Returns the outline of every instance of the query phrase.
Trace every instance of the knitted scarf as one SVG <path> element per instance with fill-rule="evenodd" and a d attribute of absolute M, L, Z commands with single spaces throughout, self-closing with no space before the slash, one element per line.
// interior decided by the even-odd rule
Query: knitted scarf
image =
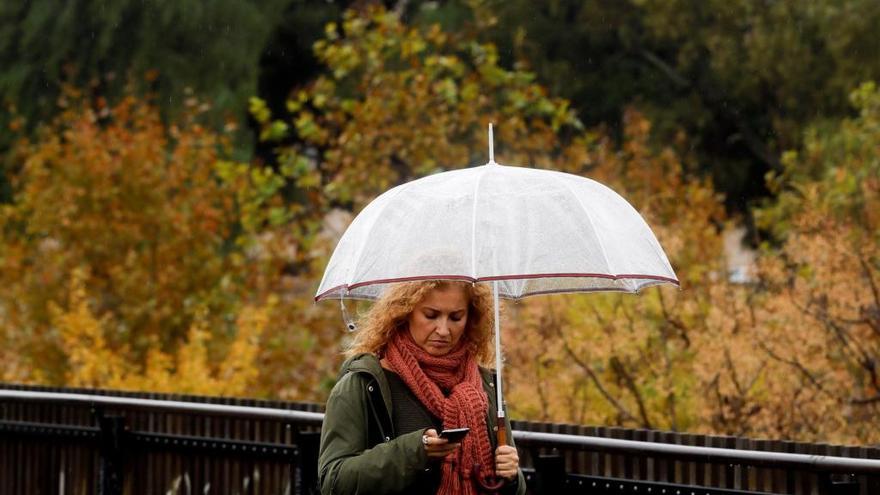
<path fill-rule="evenodd" d="M 403 380 L 429 411 L 442 420 L 444 428 L 469 427 L 470 431 L 464 438 L 459 449 L 444 460 L 439 494 L 460 494 L 471 495 L 477 493 L 474 483 L 476 475 L 483 479 L 494 474 L 494 457 L 487 429 L 486 420 L 488 401 L 482 386 L 482 380 L 476 361 L 466 346 L 459 346 L 448 354 L 440 357 L 431 356 L 413 341 L 408 331 L 402 331 L 393 336 L 386 349 L 385 358 L 390 366 Z"/>

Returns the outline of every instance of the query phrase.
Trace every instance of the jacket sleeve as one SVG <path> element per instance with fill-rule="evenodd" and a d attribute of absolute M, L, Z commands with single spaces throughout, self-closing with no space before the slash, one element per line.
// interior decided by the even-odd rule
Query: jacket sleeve
<path fill-rule="evenodd" d="M 327 402 L 321 436 L 319 459 L 319 476 L 322 495 L 376 494 L 399 493 L 415 482 L 417 475 L 427 467 L 428 459 L 421 441 L 423 431 L 417 430 L 371 447 L 368 444 L 367 422 L 369 413 L 364 378 L 355 373 L 349 373 L 342 378 L 333 389 Z"/>

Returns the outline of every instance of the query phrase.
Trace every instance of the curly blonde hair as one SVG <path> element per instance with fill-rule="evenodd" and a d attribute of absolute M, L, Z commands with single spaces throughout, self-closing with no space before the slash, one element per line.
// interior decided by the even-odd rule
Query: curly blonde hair
<path fill-rule="evenodd" d="M 468 311 L 467 322 L 463 336 L 465 343 L 471 347 L 471 353 L 480 365 L 488 367 L 493 366 L 494 352 L 492 341 L 494 334 L 494 318 L 491 292 L 485 285 L 456 281 L 431 280 L 399 283 L 388 288 L 361 319 L 358 330 L 346 353 L 348 357 L 363 353 L 381 354 L 395 332 L 408 330 L 408 317 L 414 309 L 432 290 L 455 286 L 463 287 L 468 298 Z"/>

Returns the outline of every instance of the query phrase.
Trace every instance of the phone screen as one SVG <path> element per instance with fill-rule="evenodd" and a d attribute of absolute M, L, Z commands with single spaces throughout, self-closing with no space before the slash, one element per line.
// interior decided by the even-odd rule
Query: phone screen
<path fill-rule="evenodd" d="M 460 442 L 469 431 L 469 428 L 458 428 L 454 429 L 445 429 L 439 433 L 440 438 L 445 438 L 449 440 L 449 442 L 455 443 Z"/>

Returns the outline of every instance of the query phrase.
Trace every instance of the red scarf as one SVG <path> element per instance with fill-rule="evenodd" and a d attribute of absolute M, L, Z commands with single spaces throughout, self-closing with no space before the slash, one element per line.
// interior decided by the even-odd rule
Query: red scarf
<path fill-rule="evenodd" d="M 486 423 L 488 402 L 477 363 L 466 346 L 459 346 L 445 356 L 437 357 L 431 356 L 413 341 L 408 331 L 404 330 L 396 334 L 388 344 L 385 357 L 392 370 L 396 372 L 431 413 L 442 420 L 444 428 L 469 427 L 470 431 L 464 438 L 459 449 L 444 460 L 439 494 L 475 494 L 474 476 L 480 476 L 481 480 L 494 475 L 494 454 L 492 450 Z M 476 466 L 480 472 L 473 473 Z M 442 390 L 449 392 L 447 397 Z"/>

